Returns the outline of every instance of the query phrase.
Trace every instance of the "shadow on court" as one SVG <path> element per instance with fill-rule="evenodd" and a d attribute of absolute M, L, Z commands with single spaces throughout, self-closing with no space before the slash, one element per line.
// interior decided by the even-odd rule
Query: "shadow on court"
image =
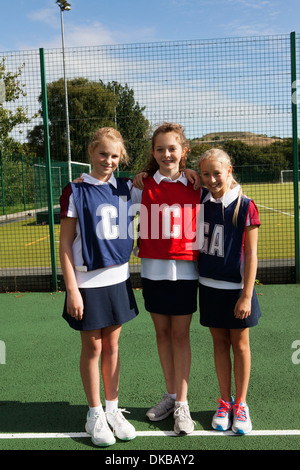
<path fill-rule="evenodd" d="M 87 410 L 87 406 L 79 405 L 71 405 L 67 402 L 37 402 L 33 403 L 29 402 L 24 403 L 16 401 L 0 401 L 0 432 L 7 433 L 46 433 L 53 432 L 57 433 L 72 432 L 84 432 L 85 420 Z"/>
<path fill-rule="evenodd" d="M 62 433 L 85 432 L 85 420 L 88 408 L 84 405 L 72 405 L 67 402 L 34 402 L 24 403 L 16 401 L 0 401 L 0 433 Z M 124 415 L 129 421 L 133 423 L 137 430 L 143 429 L 145 432 L 150 431 L 172 431 L 174 426 L 174 421 L 172 415 L 162 421 L 152 422 L 147 419 L 146 414 L 148 408 L 125 408 L 129 413 L 124 413 Z M 214 410 L 209 411 L 200 411 L 192 413 L 192 417 L 196 424 L 195 429 L 211 429 L 211 420 Z"/>

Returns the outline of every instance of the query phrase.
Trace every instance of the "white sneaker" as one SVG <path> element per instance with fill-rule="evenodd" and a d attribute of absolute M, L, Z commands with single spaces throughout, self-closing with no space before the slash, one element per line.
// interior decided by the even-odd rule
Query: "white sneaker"
<path fill-rule="evenodd" d="M 213 429 L 220 431 L 225 431 L 229 429 L 230 429 L 232 423 L 231 418 L 232 420 L 232 408 L 234 404 L 233 400 L 233 398 L 231 402 L 227 402 L 219 398 L 218 397 L 218 401 L 219 405 L 217 410 L 213 417 L 212 421 L 212 425 Z"/>
<path fill-rule="evenodd" d="M 107 421 L 111 427 L 113 432 L 115 436 L 121 440 L 125 440 L 125 441 L 134 439 L 136 436 L 135 427 L 127 421 L 123 415 L 122 412 L 130 413 L 124 409 L 119 409 L 119 408 L 111 412 L 106 412 L 106 417 Z"/>
<path fill-rule="evenodd" d="M 146 414 L 147 417 L 152 421 L 159 421 L 164 419 L 167 417 L 174 411 L 175 401 L 172 397 L 170 397 L 168 393 L 165 393 L 162 397 L 161 401 L 156 405 L 148 410 Z"/>
<path fill-rule="evenodd" d="M 177 434 L 189 434 L 193 432 L 194 428 L 194 423 L 190 415 L 189 406 L 184 404 L 177 404 L 175 405 L 174 414 L 174 418 L 175 422 L 174 427 L 174 432 Z"/>
<path fill-rule="evenodd" d="M 252 431 L 252 425 L 249 413 L 249 409 L 247 405 L 241 402 L 233 406 L 234 412 L 232 431 L 237 434 L 246 434 Z"/>
<path fill-rule="evenodd" d="M 98 446 L 108 446 L 113 445 L 116 441 L 114 436 L 112 432 L 107 423 L 104 411 L 103 410 L 100 412 L 95 414 L 94 418 L 90 416 L 90 412 L 88 412 L 86 425 L 85 426 L 86 431 L 91 435 L 91 439 L 94 444 Z"/>

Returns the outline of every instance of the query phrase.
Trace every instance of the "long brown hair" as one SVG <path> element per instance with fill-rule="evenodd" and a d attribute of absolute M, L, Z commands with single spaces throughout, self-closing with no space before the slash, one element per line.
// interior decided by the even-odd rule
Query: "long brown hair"
<path fill-rule="evenodd" d="M 148 172 L 149 176 L 153 176 L 155 172 L 160 168 L 156 161 L 153 155 L 155 144 L 155 140 L 158 134 L 162 133 L 166 133 L 173 132 L 177 135 L 177 138 L 182 148 L 183 149 L 187 149 L 183 153 L 182 157 L 179 164 L 179 171 L 183 171 L 185 168 L 187 159 L 190 152 L 190 146 L 188 141 L 185 136 L 183 127 L 180 124 L 165 122 L 163 124 L 156 128 L 152 136 L 151 141 L 151 154 L 147 163 L 143 171 Z"/>

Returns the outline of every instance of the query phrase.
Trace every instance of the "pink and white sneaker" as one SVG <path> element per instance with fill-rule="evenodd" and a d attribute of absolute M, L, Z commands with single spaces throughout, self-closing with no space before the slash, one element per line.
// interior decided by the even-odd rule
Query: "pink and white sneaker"
<path fill-rule="evenodd" d="M 233 418 L 232 431 L 237 434 L 243 435 L 248 433 L 252 431 L 252 425 L 247 404 L 246 404 L 242 402 L 238 402 L 240 403 L 234 405 L 233 407 L 234 413 Z"/>
<path fill-rule="evenodd" d="M 219 398 L 217 400 L 219 404 L 218 408 L 212 419 L 212 428 L 218 431 L 225 431 L 229 429 L 230 429 L 232 422 L 232 408 L 234 404 L 233 398 L 231 397 L 232 402 L 227 402 Z"/>

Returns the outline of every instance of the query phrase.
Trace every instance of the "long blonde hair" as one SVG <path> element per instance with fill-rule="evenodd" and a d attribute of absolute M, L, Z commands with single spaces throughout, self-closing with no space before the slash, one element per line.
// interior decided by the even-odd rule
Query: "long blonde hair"
<path fill-rule="evenodd" d="M 201 167 L 203 163 L 208 160 L 213 160 L 217 161 L 221 164 L 227 169 L 231 166 L 232 168 L 232 164 L 230 156 L 223 150 L 218 148 L 212 148 L 203 153 L 200 158 L 198 164 L 200 172 L 201 177 Z M 237 219 L 241 201 L 242 192 L 242 188 L 240 187 L 237 204 L 234 212 L 232 221 L 235 226 L 237 226 Z M 231 171 L 228 176 L 228 190 L 232 189 L 239 184 L 234 177 Z"/>
<path fill-rule="evenodd" d="M 93 150 L 94 150 L 96 146 L 100 143 L 102 139 L 107 138 L 111 140 L 120 144 L 121 150 L 121 155 L 120 162 L 126 163 L 127 165 L 129 161 L 129 157 L 127 153 L 126 149 L 122 136 L 119 131 L 118 132 L 115 128 L 109 127 L 102 127 L 104 128 L 99 128 L 94 134 L 90 142 L 89 147 Z"/>

